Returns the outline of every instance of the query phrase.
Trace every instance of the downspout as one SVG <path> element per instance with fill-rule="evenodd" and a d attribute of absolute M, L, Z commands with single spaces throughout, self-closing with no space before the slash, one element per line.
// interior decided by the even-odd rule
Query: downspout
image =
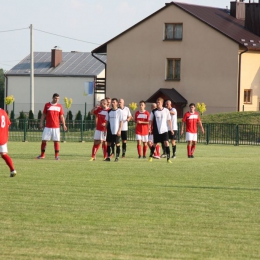
<path fill-rule="evenodd" d="M 238 97 L 237 110 L 239 113 L 240 109 L 240 97 L 241 81 L 241 66 L 242 54 L 243 54 L 248 51 L 248 49 L 246 46 L 246 50 L 241 52 L 240 54 L 239 52 L 239 64 L 238 79 Z"/>
<path fill-rule="evenodd" d="M 6 77 L 5 84 L 5 94 L 4 92 L 6 98 L 8 94 L 8 78 L 6 74 L 4 74 L 5 79 Z M 7 106 L 5 103 L 5 110 L 7 110 Z"/>
<path fill-rule="evenodd" d="M 106 95 L 106 75 L 107 71 L 106 66 L 107 64 L 103 61 L 97 57 L 91 52 L 91 55 L 96 59 L 105 65 L 105 97 Z"/>

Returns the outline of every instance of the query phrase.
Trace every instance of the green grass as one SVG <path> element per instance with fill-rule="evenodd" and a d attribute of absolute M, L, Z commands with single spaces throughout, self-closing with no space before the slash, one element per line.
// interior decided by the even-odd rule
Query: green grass
<path fill-rule="evenodd" d="M 177 157 L 172 164 L 167 164 L 165 159 L 155 160 L 151 163 L 143 159 L 137 160 L 136 145 L 133 141 L 128 143 L 127 158 L 114 162 L 103 162 L 99 151 L 97 161 L 89 162 L 92 143 L 61 143 L 61 161 L 54 161 L 53 143 L 48 143 L 46 159 L 42 160 L 33 159 L 39 154 L 40 143 L 27 143 L 9 142 L 9 153 L 13 158 L 18 174 L 15 178 L 10 178 L 8 168 L 2 160 L 0 164 L 0 198 L 0 259 L 139 259 L 259 259 L 260 251 L 260 200 L 259 147 L 251 146 L 198 145 L 195 154 L 195 159 L 186 159 L 186 144 L 177 144 Z"/>

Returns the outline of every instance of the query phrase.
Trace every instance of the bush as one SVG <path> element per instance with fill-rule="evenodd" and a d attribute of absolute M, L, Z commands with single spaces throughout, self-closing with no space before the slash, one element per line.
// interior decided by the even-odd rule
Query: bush
<path fill-rule="evenodd" d="M 14 117 L 14 111 L 12 110 L 10 115 L 10 119 L 12 120 L 16 119 Z"/>
<path fill-rule="evenodd" d="M 26 116 L 24 112 L 22 111 L 21 110 L 19 117 L 18 116 L 19 122 L 19 129 L 23 129 L 22 130 L 24 129 Z"/>
<path fill-rule="evenodd" d="M 40 109 L 38 113 L 37 119 L 40 120 L 42 116 L 42 113 Z"/>

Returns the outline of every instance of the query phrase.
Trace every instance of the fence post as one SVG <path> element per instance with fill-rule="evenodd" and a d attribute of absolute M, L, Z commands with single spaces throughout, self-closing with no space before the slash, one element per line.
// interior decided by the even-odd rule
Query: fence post
<path fill-rule="evenodd" d="M 237 124 L 235 130 L 236 128 L 236 144 L 238 147 L 239 143 L 239 127 Z"/>
<path fill-rule="evenodd" d="M 83 142 L 83 120 L 81 120 L 81 129 L 80 127 L 81 135 L 81 142 Z"/>
<path fill-rule="evenodd" d="M 207 122 L 206 127 L 206 144 L 208 145 L 209 144 L 210 130 L 209 124 Z"/>
<path fill-rule="evenodd" d="M 23 142 L 26 142 L 26 136 L 27 132 L 26 129 L 27 123 L 27 119 L 25 119 L 23 120 L 24 124 L 24 138 Z"/>

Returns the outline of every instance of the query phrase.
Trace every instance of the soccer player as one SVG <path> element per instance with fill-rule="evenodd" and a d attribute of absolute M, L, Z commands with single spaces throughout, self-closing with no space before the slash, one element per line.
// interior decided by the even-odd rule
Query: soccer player
<path fill-rule="evenodd" d="M 186 134 L 187 148 L 187 152 L 188 158 L 194 158 L 194 154 L 193 156 L 196 147 L 197 139 L 197 125 L 198 123 L 200 127 L 203 134 L 204 134 L 204 129 L 202 125 L 202 123 L 200 119 L 199 113 L 195 111 L 195 104 L 193 103 L 192 102 L 189 106 L 189 111 L 185 113 L 183 119 L 182 118 L 181 135 L 182 135 L 184 131 L 184 124 L 186 124 Z"/>
<path fill-rule="evenodd" d="M 46 119 L 46 124 L 43 131 L 42 137 L 41 150 L 41 154 L 35 159 L 44 159 L 45 157 L 45 151 L 47 143 L 47 141 L 53 140 L 54 144 L 55 158 L 57 160 L 59 160 L 59 152 L 60 130 L 60 121 L 62 122 L 63 128 L 65 132 L 67 129 L 65 122 L 64 116 L 64 112 L 62 107 L 59 103 L 58 105 L 59 99 L 59 94 L 55 93 L 54 93 L 52 98 L 52 102 L 49 102 L 45 104 L 42 116 L 40 120 L 40 128 L 42 129 L 43 127 L 44 119 Z"/>
<path fill-rule="evenodd" d="M 15 177 L 17 173 L 15 169 L 11 158 L 8 154 L 7 144 L 8 140 L 8 134 L 9 126 L 11 123 L 8 116 L 4 110 L 0 108 L 0 152 L 1 156 L 6 163 L 10 170 L 10 177 Z"/>
<path fill-rule="evenodd" d="M 119 108 L 121 108 L 123 117 L 123 125 L 121 133 L 122 147 L 122 158 L 124 158 L 125 157 L 126 149 L 127 136 L 128 128 L 128 123 L 132 118 L 132 116 L 129 108 L 124 105 L 124 99 L 120 98 L 119 101 Z"/>
<path fill-rule="evenodd" d="M 110 147 L 112 143 L 116 143 L 116 155 L 115 162 L 117 162 L 119 158 L 120 154 L 120 139 L 123 122 L 122 110 L 118 107 L 118 101 L 116 98 L 112 98 L 111 103 L 113 108 L 108 111 L 107 131 L 107 139 L 106 137 L 107 145 L 107 157 L 104 161 L 110 161 Z"/>
<path fill-rule="evenodd" d="M 115 153 L 115 143 L 112 143 L 111 145 L 111 149 L 110 158 L 113 158 Z M 109 97 L 105 97 L 106 101 L 107 99 L 107 104 L 108 110 L 111 109 L 111 98 Z"/>
<path fill-rule="evenodd" d="M 138 156 L 139 160 L 142 156 L 142 149 L 143 151 L 143 158 L 146 158 L 146 154 L 148 146 L 147 146 L 149 130 L 149 120 L 150 116 L 149 112 L 145 110 L 146 104 L 143 100 L 139 102 L 139 112 L 138 110 L 135 114 L 136 130 L 137 149 L 138 153 Z M 142 142 L 143 144 L 143 150 L 142 147 Z"/>
<path fill-rule="evenodd" d="M 152 147 L 154 142 L 153 133 L 152 124 L 151 126 L 148 137 L 148 145 L 150 149 L 150 151 Z M 161 145 L 157 144 L 153 155 L 153 158 L 158 159 L 160 159 L 160 146 Z M 156 103 L 152 103 L 151 106 L 151 110 L 153 110 L 157 108 L 157 107 Z"/>
<path fill-rule="evenodd" d="M 168 131 L 169 139 L 171 140 L 172 148 L 172 158 L 176 158 L 176 141 L 178 132 L 177 115 L 177 111 L 176 109 L 172 107 L 172 104 L 170 100 L 167 100 L 166 103 L 166 109 L 167 107 L 169 111 L 171 116 L 172 128 L 174 132 L 173 136 L 168 126 Z"/>
<path fill-rule="evenodd" d="M 154 143 L 151 149 L 150 157 L 148 162 L 152 162 L 152 157 L 154 153 L 155 148 L 157 144 L 158 143 L 163 142 L 166 148 L 167 161 L 168 163 L 172 163 L 170 160 L 169 138 L 168 133 L 168 126 L 169 126 L 171 133 L 174 134 L 172 127 L 171 119 L 169 110 L 168 109 L 163 107 L 163 98 L 159 97 L 156 102 L 157 104 L 157 108 L 152 111 L 150 115 L 149 127 L 151 128 L 151 126 L 153 127 Z"/>
<path fill-rule="evenodd" d="M 107 149 L 106 142 L 106 124 L 108 117 L 107 100 L 105 99 L 103 99 L 100 101 L 102 109 L 101 111 L 98 107 L 98 109 L 94 110 L 93 114 L 96 116 L 96 128 L 94 136 L 94 143 L 92 149 L 92 156 L 90 160 L 90 161 L 94 161 L 96 158 L 96 154 L 99 148 L 101 143 L 103 143 L 103 150 L 104 158 L 106 158 Z"/>

